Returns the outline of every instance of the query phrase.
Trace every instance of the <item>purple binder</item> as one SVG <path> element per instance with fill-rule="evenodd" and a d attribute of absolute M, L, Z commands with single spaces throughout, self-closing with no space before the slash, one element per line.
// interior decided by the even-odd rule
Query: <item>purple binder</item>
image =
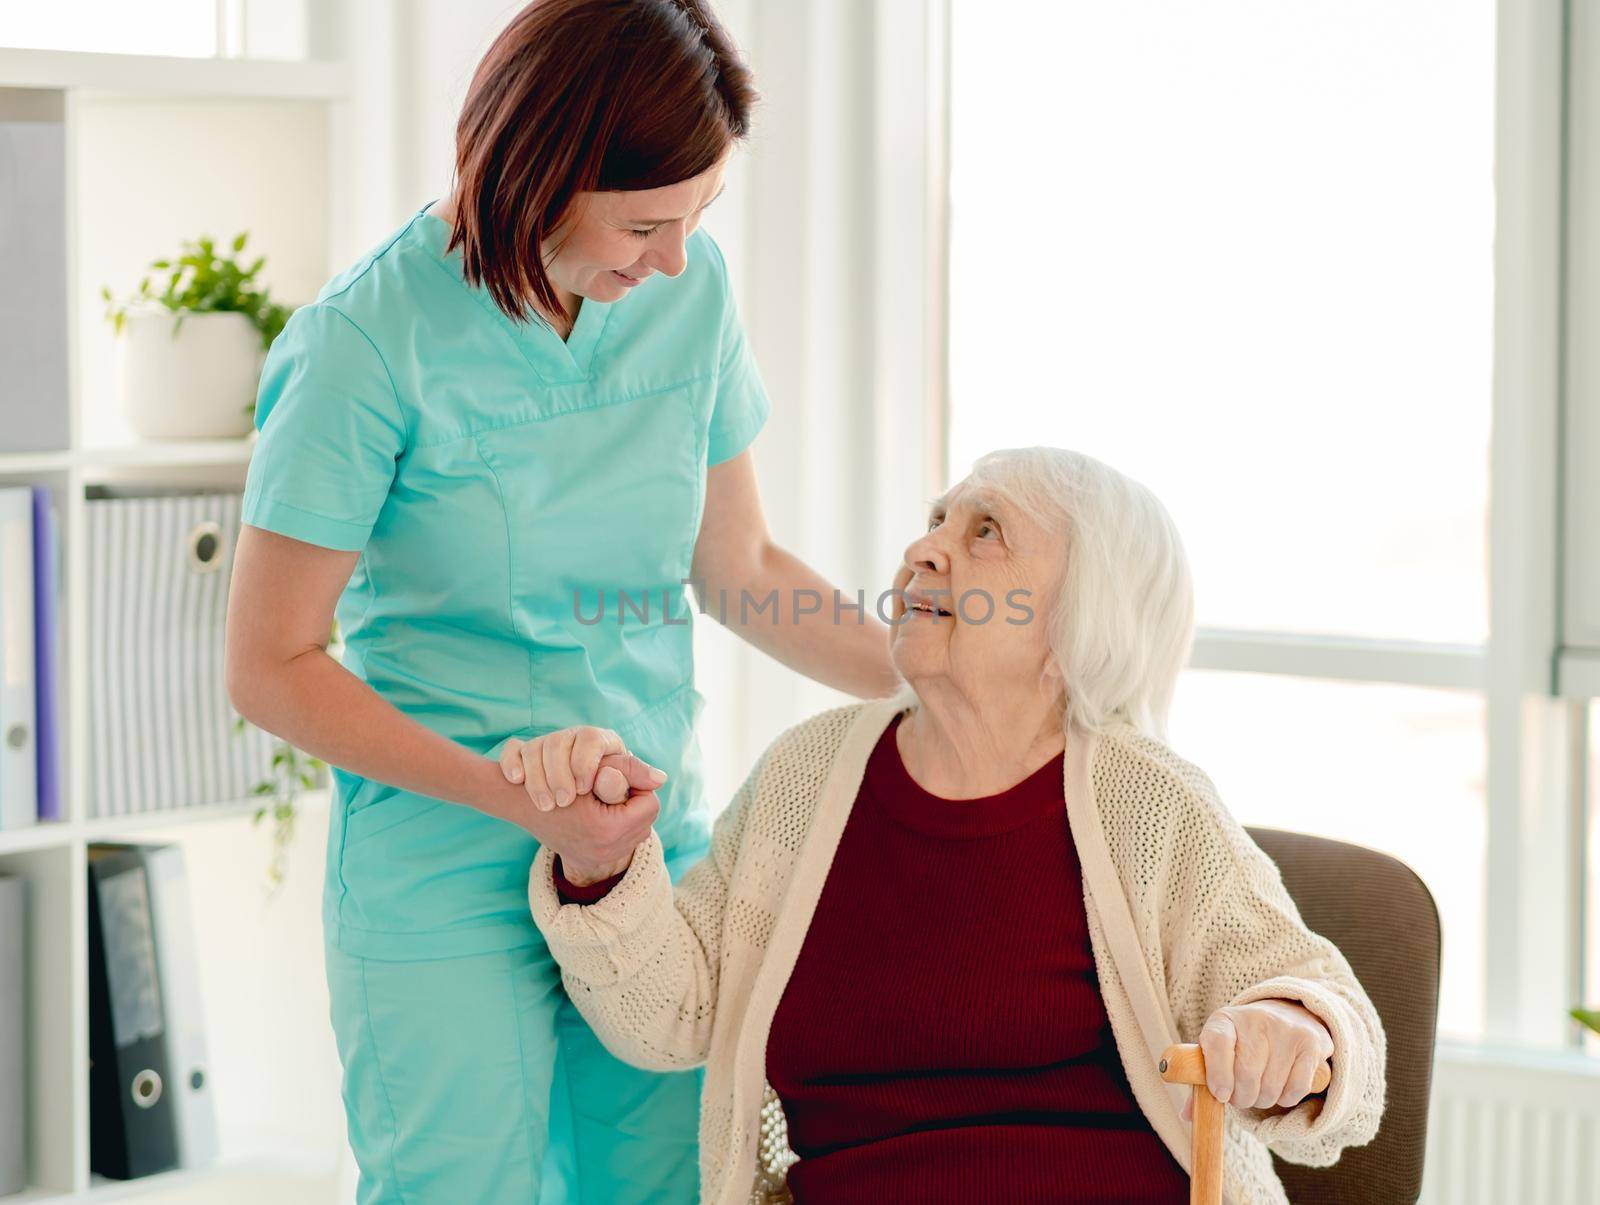
<path fill-rule="evenodd" d="M 38 820 L 42 822 L 62 820 L 62 791 L 59 690 L 58 635 L 58 594 L 56 524 L 49 488 L 33 487 L 34 542 L 36 730 Z"/>

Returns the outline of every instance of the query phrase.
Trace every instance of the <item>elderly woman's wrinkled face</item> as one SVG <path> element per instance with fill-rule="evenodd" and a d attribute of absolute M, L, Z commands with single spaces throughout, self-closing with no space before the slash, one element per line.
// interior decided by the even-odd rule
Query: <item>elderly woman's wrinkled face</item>
<path fill-rule="evenodd" d="M 961 482 L 931 508 L 927 533 L 909 545 L 894 584 L 905 596 L 894 601 L 891 655 L 897 670 L 915 686 L 918 678 L 949 677 L 966 690 L 1001 690 L 1036 683 L 1050 656 L 1047 621 L 1064 570 L 1062 542 L 1046 526 L 988 487 Z"/>

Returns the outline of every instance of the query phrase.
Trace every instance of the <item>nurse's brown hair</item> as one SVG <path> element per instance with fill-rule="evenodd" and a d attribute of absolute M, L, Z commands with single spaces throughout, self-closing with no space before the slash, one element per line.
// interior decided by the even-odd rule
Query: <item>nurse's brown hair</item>
<path fill-rule="evenodd" d="M 683 181 L 711 169 L 732 143 L 747 136 L 755 94 L 751 75 L 726 32 L 703 0 L 535 0 L 518 13 L 490 47 L 474 74 L 457 126 L 456 217 L 448 249 L 461 247 L 465 280 L 486 288 L 503 312 L 518 321 L 562 310 L 540 252 L 579 192 L 652 189 Z"/>

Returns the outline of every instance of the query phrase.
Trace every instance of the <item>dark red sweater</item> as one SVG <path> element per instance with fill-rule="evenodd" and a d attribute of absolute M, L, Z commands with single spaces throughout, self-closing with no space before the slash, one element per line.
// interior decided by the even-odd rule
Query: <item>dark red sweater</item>
<path fill-rule="evenodd" d="M 1080 868 L 1064 809 L 1062 755 L 1001 796 L 955 802 L 932 795 L 912 781 L 898 753 L 896 719 L 875 747 L 797 963 L 773 1020 L 767 1048 L 767 1077 L 785 1105 L 791 1146 L 801 1158 L 787 1177 L 796 1202 L 1005 1202 L 1186 1203 L 1188 1178 L 1149 1125 L 1131 1095 L 1100 996 L 1087 929 Z"/>
<path fill-rule="evenodd" d="M 1079 863 L 1065 814 L 1062 755 L 1001 796 L 955 802 L 929 794 L 910 778 L 897 751 L 897 718 L 877 744 L 768 1038 L 766 1075 L 784 1103 L 791 1146 L 802 1159 L 787 1175 L 797 1205 L 887 1201 L 1186 1205 L 1189 1180 L 1140 1112 L 1127 1084 L 1101 999 L 1088 934 Z M 580 889 L 564 883 L 557 861 L 556 883 L 567 903 L 601 899 L 622 876 Z"/>

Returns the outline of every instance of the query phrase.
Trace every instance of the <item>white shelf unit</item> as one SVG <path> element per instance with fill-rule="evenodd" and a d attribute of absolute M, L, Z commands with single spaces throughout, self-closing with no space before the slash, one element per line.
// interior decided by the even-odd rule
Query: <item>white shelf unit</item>
<path fill-rule="evenodd" d="M 171 97 L 339 100 L 348 95 L 348 71 L 341 61 L 278 61 L 109 54 L 46 50 L 0 48 L 0 78 L 9 86 L 69 90 L 86 94 L 129 95 Z"/>
<path fill-rule="evenodd" d="M 342 62 L 244 62 L 0 49 L 0 89 L 35 89 L 56 95 L 66 130 L 69 391 L 69 446 L 43 451 L 0 453 L 0 485 L 41 484 L 53 490 L 60 520 L 64 820 L 0 833 L 0 873 L 27 879 L 28 1188 L 0 1203 L 102 1201 L 136 1196 L 158 1202 L 332 1199 L 326 1150 L 299 1141 L 311 1124 L 340 1140 L 335 1086 L 330 1109 L 321 1109 L 322 1087 L 287 1086 L 288 1067 L 245 1065 L 238 1052 L 269 1048 L 274 1024 L 284 1047 L 307 1047 L 325 1063 L 331 1057 L 315 915 L 326 792 L 308 794 L 291 866 L 294 898 L 261 904 L 269 835 L 250 826 L 255 800 L 224 800 L 168 813 L 113 819 L 91 819 L 89 785 L 85 495 L 92 486 L 242 488 L 254 439 L 140 445 L 122 423 L 113 400 L 112 341 L 98 292 L 101 283 L 129 293 L 150 260 L 176 252 L 181 239 L 251 231 L 250 251 L 268 257 L 264 276 L 279 301 L 305 303 L 329 275 L 337 165 L 329 147 L 349 74 Z M 86 851 L 90 842 L 121 839 L 182 842 L 188 852 L 224 1155 L 215 1169 L 173 1172 L 126 1183 L 103 1181 L 89 1170 Z M 250 1084 L 235 1091 L 231 1118 L 219 1071 L 230 1057 Z M 238 917 L 242 932 L 219 928 L 220 915 Z M 278 1116 L 262 1098 L 280 1101 Z M 293 1048 L 280 1061 L 296 1065 Z"/>
<path fill-rule="evenodd" d="M 0 473 L 9 476 L 66 471 L 72 468 L 94 469 L 121 466 L 145 466 L 156 468 L 198 466 L 221 467 L 247 464 L 254 444 L 254 438 L 139 444 L 47 452 L 0 453 Z"/>

